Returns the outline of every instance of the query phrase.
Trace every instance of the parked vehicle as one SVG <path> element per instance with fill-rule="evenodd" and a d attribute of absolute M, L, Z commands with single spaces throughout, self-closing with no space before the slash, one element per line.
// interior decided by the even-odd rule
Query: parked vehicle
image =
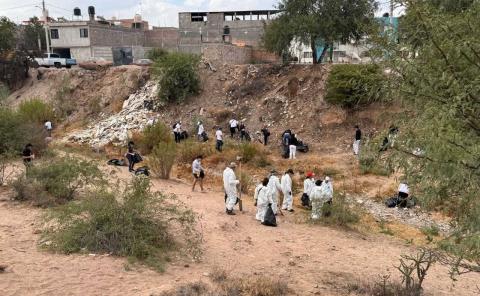
<path fill-rule="evenodd" d="M 35 58 L 35 60 L 41 68 L 42 67 L 54 67 L 59 68 L 63 67 L 70 68 L 72 66 L 77 64 L 75 59 L 61 58 L 58 54 L 52 53 L 45 53 L 42 58 Z"/>

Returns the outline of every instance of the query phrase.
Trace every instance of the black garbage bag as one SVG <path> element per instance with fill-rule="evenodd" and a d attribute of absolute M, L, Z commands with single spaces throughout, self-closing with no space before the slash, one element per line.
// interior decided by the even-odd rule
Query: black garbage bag
<path fill-rule="evenodd" d="M 126 164 L 124 160 L 118 159 L 110 159 L 107 163 L 108 165 L 121 166 L 125 166 Z"/>
<path fill-rule="evenodd" d="M 310 200 L 309 196 L 305 193 L 303 193 L 301 198 L 302 206 L 307 207 L 310 205 Z"/>
<path fill-rule="evenodd" d="M 276 227 L 277 225 L 276 218 L 274 213 L 271 207 L 271 205 L 269 205 L 266 213 L 264 217 L 264 221 L 262 223 L 263 225 L 268 226 Z"/>
<path fill-rule="evenodd" d="M 141 167 L 135 170 L 135 175 L 141 175 L 150 176 L 149 169 L 148 167 Z"/>
<path fill-rule="evenodd" d="M 390 208 L 394 208 L 395 207 L 398 205 L 399 201 L 398 197 L 392 197 L 390 198 L 385 201 L 385 205 Z"/>

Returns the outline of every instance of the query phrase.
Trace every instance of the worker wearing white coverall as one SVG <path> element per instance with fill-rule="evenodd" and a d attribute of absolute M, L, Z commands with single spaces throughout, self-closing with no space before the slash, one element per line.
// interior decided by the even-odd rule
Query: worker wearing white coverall
<path fill-rule="evenodd" d="M 282 210 L 287 210 L 291 212 L 293 212 L 293 205 L 292 184 L 292 180 L 291 176 L 293 175 L 293 170 L 289 169 L 282 177 L 281 182 L 282 194 L 283 192 L 284 198 L 282 208 Z"/>
<path fill-rule="evenodd" d="M 282 190 L 279 178 L 276 175 L 276 171 L 272 171 L 269 179 L 268 186 L 267 186 L 269 189 L 272 195 L 273 202 L 272 203 L 272 209 L 275 215 L 276 213 L 277 215 L 278 207 L 277 208 L 278 201 L 278 192 L 282 191 Z"/>
<path fill-rule="evenodd" d="M 262 183 L 257 186 L 255 190 L 255 203 L 257 207 L 256 220 L 260 220 L 263 224 L 264 218 L 267 211 L 268 207 L 269 204 L 273 204 L 273 201 L 272 194 L 269 188 L 267 187 L 269 180 L 270 179 L 266 178 L 262 181 Z"/>
<path fill-rule="evenodd" d="M 304 181 L 304 189 L 303 193 L 307 194 L 309 197 L 312 191 L 315 186 L 314 174 L 312 172 L 308 172 Z"/>
<path fill-rule="evenodd" d="M 322 182 L 321 180 L 317 180 L 314 187 L 311 192 L 310 199 L 312 207 L 312 209 L 311 218 L 314 220 L 318 220 L 321 216 L 321 210 L 323 206 L 323 205 L 327 200 L 327 199 L 323 193 Z"/>
<path fill-rule="evenodd" d="M 333 198 L 333 185 L 329 177 L 327 176 L 326 176 L 322 184 L 322 195 L 328 200 L 326 201 L 331 201 Z"/>
<path fill-rule="evenodd" d="M 239 197 L 237 190 L 237 186 L 240 182 L 236 177 L 234 170 L 236 167 L 236 163 L 232 163 L 224 170 L 223 175 L 224 189 L 227 197 L 226 202 L 226 212 L 230 215 L 234 215 L 233 210 L 234 207 L 237 202 L 237 198 Z"/>

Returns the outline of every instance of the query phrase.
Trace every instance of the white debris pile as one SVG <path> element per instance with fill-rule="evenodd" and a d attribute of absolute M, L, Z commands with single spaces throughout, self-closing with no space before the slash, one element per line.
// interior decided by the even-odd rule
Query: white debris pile
<path fill-rule="evenodd" d="M 145 106 L 145 101 L 149 102 L 156 100 L 157 94 L 157 83 L 154 81 L 149 81 L 140 89 L 135 93 L 130 95 L 128 99 L 124 101 L 122 109 L 119 113 L 104 118 L 99 121 L 92 124 L 84 130 L 75 132 L 68 136 L 65 140 L 69 142 L 73 142 L 83 144 L 88 144 L 94 147 L 101 147 L 109 143 L 126 143 L 130 131 L 142 130 L 153 118 L 152 113 Z"/>

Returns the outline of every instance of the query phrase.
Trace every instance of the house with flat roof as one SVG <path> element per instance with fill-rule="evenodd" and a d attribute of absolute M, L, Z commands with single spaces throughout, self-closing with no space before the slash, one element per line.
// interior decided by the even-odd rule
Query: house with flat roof
<path fill-rule="evenodd" d="M 200 53 L 202 43 L 225 43 L 242 46 L 260 47 L 265 27 L 280 11 L 278 10 L 253 10 L 251 11 L 234 11 L 212 12 L 183 12 L 179 13 L 179 47 L 181 51 L 195 53 Z"/>

